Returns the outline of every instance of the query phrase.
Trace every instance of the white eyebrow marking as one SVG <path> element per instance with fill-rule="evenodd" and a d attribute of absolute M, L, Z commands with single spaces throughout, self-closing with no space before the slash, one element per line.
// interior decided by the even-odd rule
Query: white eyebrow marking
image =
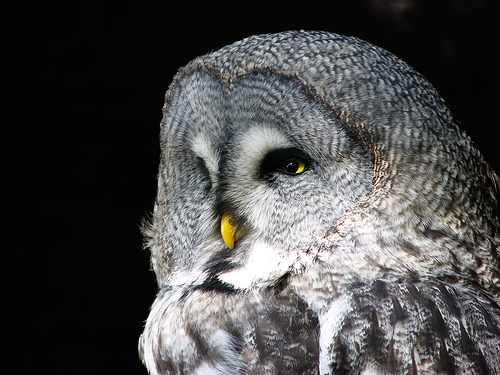
<path fill-rule="evenodd" d="M 209 172 L 212 181 L 216 181 L 218 173 L 218 166 L 219 156 L 216 150 L 211 143 L 207 138 L 205 134 L 200 133 L 192 140 L 191 145 L 196 155 L 202 158 Z"/>
<path fill-rule="evenodd" d="M 259 163 L 269 151 L 281 148 L 291 147 L 292 145 L 283 132 L 277 129 L 270 128 L 264 127 L 266 128 L 251 128 L 242 138 L 240 144 L 242 157 L 250 161 L 254 165 L 258 165 Z"/>

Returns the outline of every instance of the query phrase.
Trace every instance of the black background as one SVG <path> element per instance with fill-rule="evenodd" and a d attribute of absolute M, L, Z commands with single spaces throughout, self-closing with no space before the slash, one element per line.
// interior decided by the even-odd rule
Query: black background
<path fill-rule="evenodd" d="M 156 176 L 159 154 L 158 137 L 164 94 L 176 70 L 193 58 L 253 34 L 296 29 L 316 29 L 357 36 L 387 49 L 404 59 L 422 73 L 437 87 L 476 144 L 496 170 L 500 170 L 498 123 L 498 20 L 490 2 L 477 0 L 428 1 L 406 0 L 333 1 L 328 7 L 311 2 L 285 2 L 260 4 L 253 2 L 186 4 L 162 1 L 125 2 L 121 1 L 44 2 L 21 9 L 15 33 L 28 33 L 17 47 L 20 58 L 16 99 L 21 106 L 16 117 L 15 167 L 12 173 L 16 195 L 7 195 L 9 222 L 14 224 L 6 235 L 7 253 L 16 255 L 11 269 L 17 276 L 8 287 L 17 297 L 11 306 L 16 316 L 6 323 L 29 328 L 24 334 L 17 331 L 14 351 L 22 354 L 17 373 L 84 374 L 146 374 L 137 356 L 137 340 L 156 292 L 154 275 L 149 269 L 147 252 L 143 250 L 139 227 L 142 219 L 152 208 L 156 190 Z"/>

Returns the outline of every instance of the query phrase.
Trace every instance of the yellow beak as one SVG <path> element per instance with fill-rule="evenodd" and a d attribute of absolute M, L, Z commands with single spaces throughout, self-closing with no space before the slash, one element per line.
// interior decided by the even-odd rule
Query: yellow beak
<path fill-rule="evenodd" d="M 224 213 L 221 220 L 221 231 L 222 237 L 224 241 L 230 250 L 234 248 L 234 243 L 240 239 L 244 235 L 244 231 L 238 229 L 239 224 L 234 222 L 234 221 L 228 213 Z"/>

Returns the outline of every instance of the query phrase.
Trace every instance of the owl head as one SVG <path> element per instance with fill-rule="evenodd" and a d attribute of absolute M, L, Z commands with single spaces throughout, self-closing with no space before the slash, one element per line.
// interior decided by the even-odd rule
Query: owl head
<path fill-rule="evenodd" d="M 339 280 L 353 280 L 375 277 L 400 278 L 430 275 L 437 277 L 459 277 L 498 289 L 500 282 L 493 269 L 498 269 L 499 226 L 498 213 L 498 179 L 471 141 L 458 127 L 443 100 L 428 81 L 404 62 L 386 51 L 356 38 L 321 32 L 298 31 L 251 37 L 194 60 L 177 73 L 167 93 L 160 135 L 161 151 L 157 198 L 151 225 L 146 232 L 159 285 L 202 285 L 206 287 L 247 290 L 256 287 L 277 285 L 285 275 L 300 271 L 306 257 L 316 257 L 326 245 L 330 264 L 338 265 Z"/>

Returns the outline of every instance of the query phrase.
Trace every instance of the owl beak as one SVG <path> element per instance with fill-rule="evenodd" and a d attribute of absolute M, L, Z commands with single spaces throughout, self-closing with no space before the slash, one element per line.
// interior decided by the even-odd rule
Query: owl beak
<path fill-rule="evenodd" d="M 240 227 L 239 223 L 235 222 L 235 220 L 228 213 L 224 213 L 221 220 L 221 231 L 222 237 L 224 241 L 229 248 L 233 250 L 235 242 L 239 240 L 245 233 Z"/>

